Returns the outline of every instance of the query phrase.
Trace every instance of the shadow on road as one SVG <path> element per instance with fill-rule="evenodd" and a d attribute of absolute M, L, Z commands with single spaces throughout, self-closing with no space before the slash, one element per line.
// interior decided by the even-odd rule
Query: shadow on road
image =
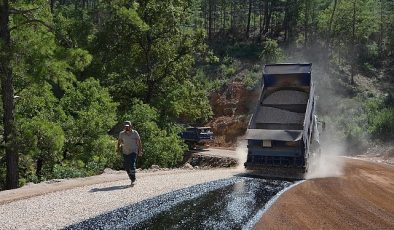
<path fill-rule="evenodd" d="M 129 185 L 118 185 L 120 186 L 115 186 L 103 188 L 94 188 L 89 191 L 90 192 L 100 192 L 111 191 L 125 189 L 132 187 Z"/>

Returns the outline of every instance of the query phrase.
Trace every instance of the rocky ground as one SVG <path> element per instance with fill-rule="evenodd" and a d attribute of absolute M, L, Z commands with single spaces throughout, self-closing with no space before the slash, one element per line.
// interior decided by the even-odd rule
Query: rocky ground
<path fill-rule="evenodd" d="M 355 156 L 357 157 L 357 158 L 375 162 L 382 163 L 390 164 L 394 165 L 394 143 L 390 143 L 392 144 L 384 144 L 386 145 L 380 144 L 375 144 L 375 145 L 368 148 L 366 152 Z"/>

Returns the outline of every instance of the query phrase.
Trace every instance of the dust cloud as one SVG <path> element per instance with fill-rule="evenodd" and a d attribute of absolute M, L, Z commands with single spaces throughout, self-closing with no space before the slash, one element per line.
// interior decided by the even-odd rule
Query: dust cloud
<path fill-rule="evenodd" d="M 237 170 L 240 170 L 245 171 L 244 163 L 246 162 L 247 158 L 247 151 L 248 153 L 247 146 L 247 140 L 243 137 L 239 137 L 237 141 L 236 155 L 238 163 L 237 168 Z"/>
<path fill-rule="evenodd" d="M 293 51 L 287 61 L 298 63 L 312 63 L 312 75 L 316 88 L 315 92 L 316 98 L 316 112 L 319 122 L 325 121 L 327 127 L 326 130 L 319 130 L 320 134 L 320 154 L 316 154 L 312 157 L 309 165 L 308 172 L 305 176 L 305 179 L 331 177 L 338 177 L 343 175 L 344 157 L 339 156 L 345 156 L 350 144 L 345 142 L 345 136 L 342 130 L 334 120 L 344 112 L 339 105 L 344 103 L 343 102 L 349 96 L 344 87 L 337 83 L 342 80 L 333 78 L 330 67 L 329 51 L 317 43 L 312 45 L 308 48 L 308 52 L 294 52 L 295 47 L 292 47 Z"/>
<path fill-rule="evenodd" d="M 339 157 L 344 154 L 345 149 L 343 145 L 338 143 L 332 143 L 328 142 L 321 146 L 321 155 L 317 154 L 315 157 L 311 158 L 311 160 L 307 174 L 305 175 L 305 179 L 319 178 L 334 177 L 339 177 L 343 175 L 344 157 Z"/>

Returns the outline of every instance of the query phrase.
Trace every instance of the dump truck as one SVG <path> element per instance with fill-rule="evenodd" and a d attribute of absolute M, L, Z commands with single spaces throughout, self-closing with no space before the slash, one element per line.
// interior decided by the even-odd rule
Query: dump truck
<path fill-rule="evenodd" d="M 181 133 L 180 134 L 181 137 L 185 142 L 188 146 L 189 149 L 201 149 L 209 147 L 209 146 L 214 140 L 214 135 L 212 131 L 211 132 L 211 127 L 187 127 L 186 130 Z"/>
<path fill-rule="evenodd" d="M 315 90 L 311 74 L 312 68 L 312 64 L 268 64 L 264 66 L 261 87 L 261 92 L 258 104 L 251 118 L 246 132 L 247 146 L 247 160 L 244 164 L 246 168 L 250 172 L 266 177 L 303 179 L 310 163 L 313 157 L 319 154 L 319 135 L 317 125 L 317 117 L 315 114 Z"/>

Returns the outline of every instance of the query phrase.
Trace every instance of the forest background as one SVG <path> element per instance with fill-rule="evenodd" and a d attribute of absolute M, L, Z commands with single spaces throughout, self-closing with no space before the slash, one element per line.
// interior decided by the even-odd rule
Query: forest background
<path fill-rule="evenodd" d="M 110 129 L 125 120 L 131 120 L 141 135 L 145 154 L 137 164 L 144 169 L 156 164 L 162 167 L 178 167 L 186 147 L 178 135 L 185 125 L 204 125 L 214 116 L 209 100 L 210 94 L 224 87 L 237 77 L 250 91 L 259 86 L 263 64 L 281 62 L 313 62 L 313 74 L 317 81 L 317 95 L 325 102 L 318 105 L 318 112 L 323 120 L 338 127 L 339 136 L 361 152 L 371 143 L 386 143 L 394 138 L 394 1 L 388 0 L 107 0 L 0 0 L 0 61 L 1 107 L 0 190 L 16 188 L 30 182 L 38 182 L 49 179 L 87 176 L 99 174 L 107 167 L 121 169 L 120 157 L 115 154 L 116 137 L 108 135 Z M 373 84 L 374 90 L 367 86 L 356 79 L 365 79 Z"/>

